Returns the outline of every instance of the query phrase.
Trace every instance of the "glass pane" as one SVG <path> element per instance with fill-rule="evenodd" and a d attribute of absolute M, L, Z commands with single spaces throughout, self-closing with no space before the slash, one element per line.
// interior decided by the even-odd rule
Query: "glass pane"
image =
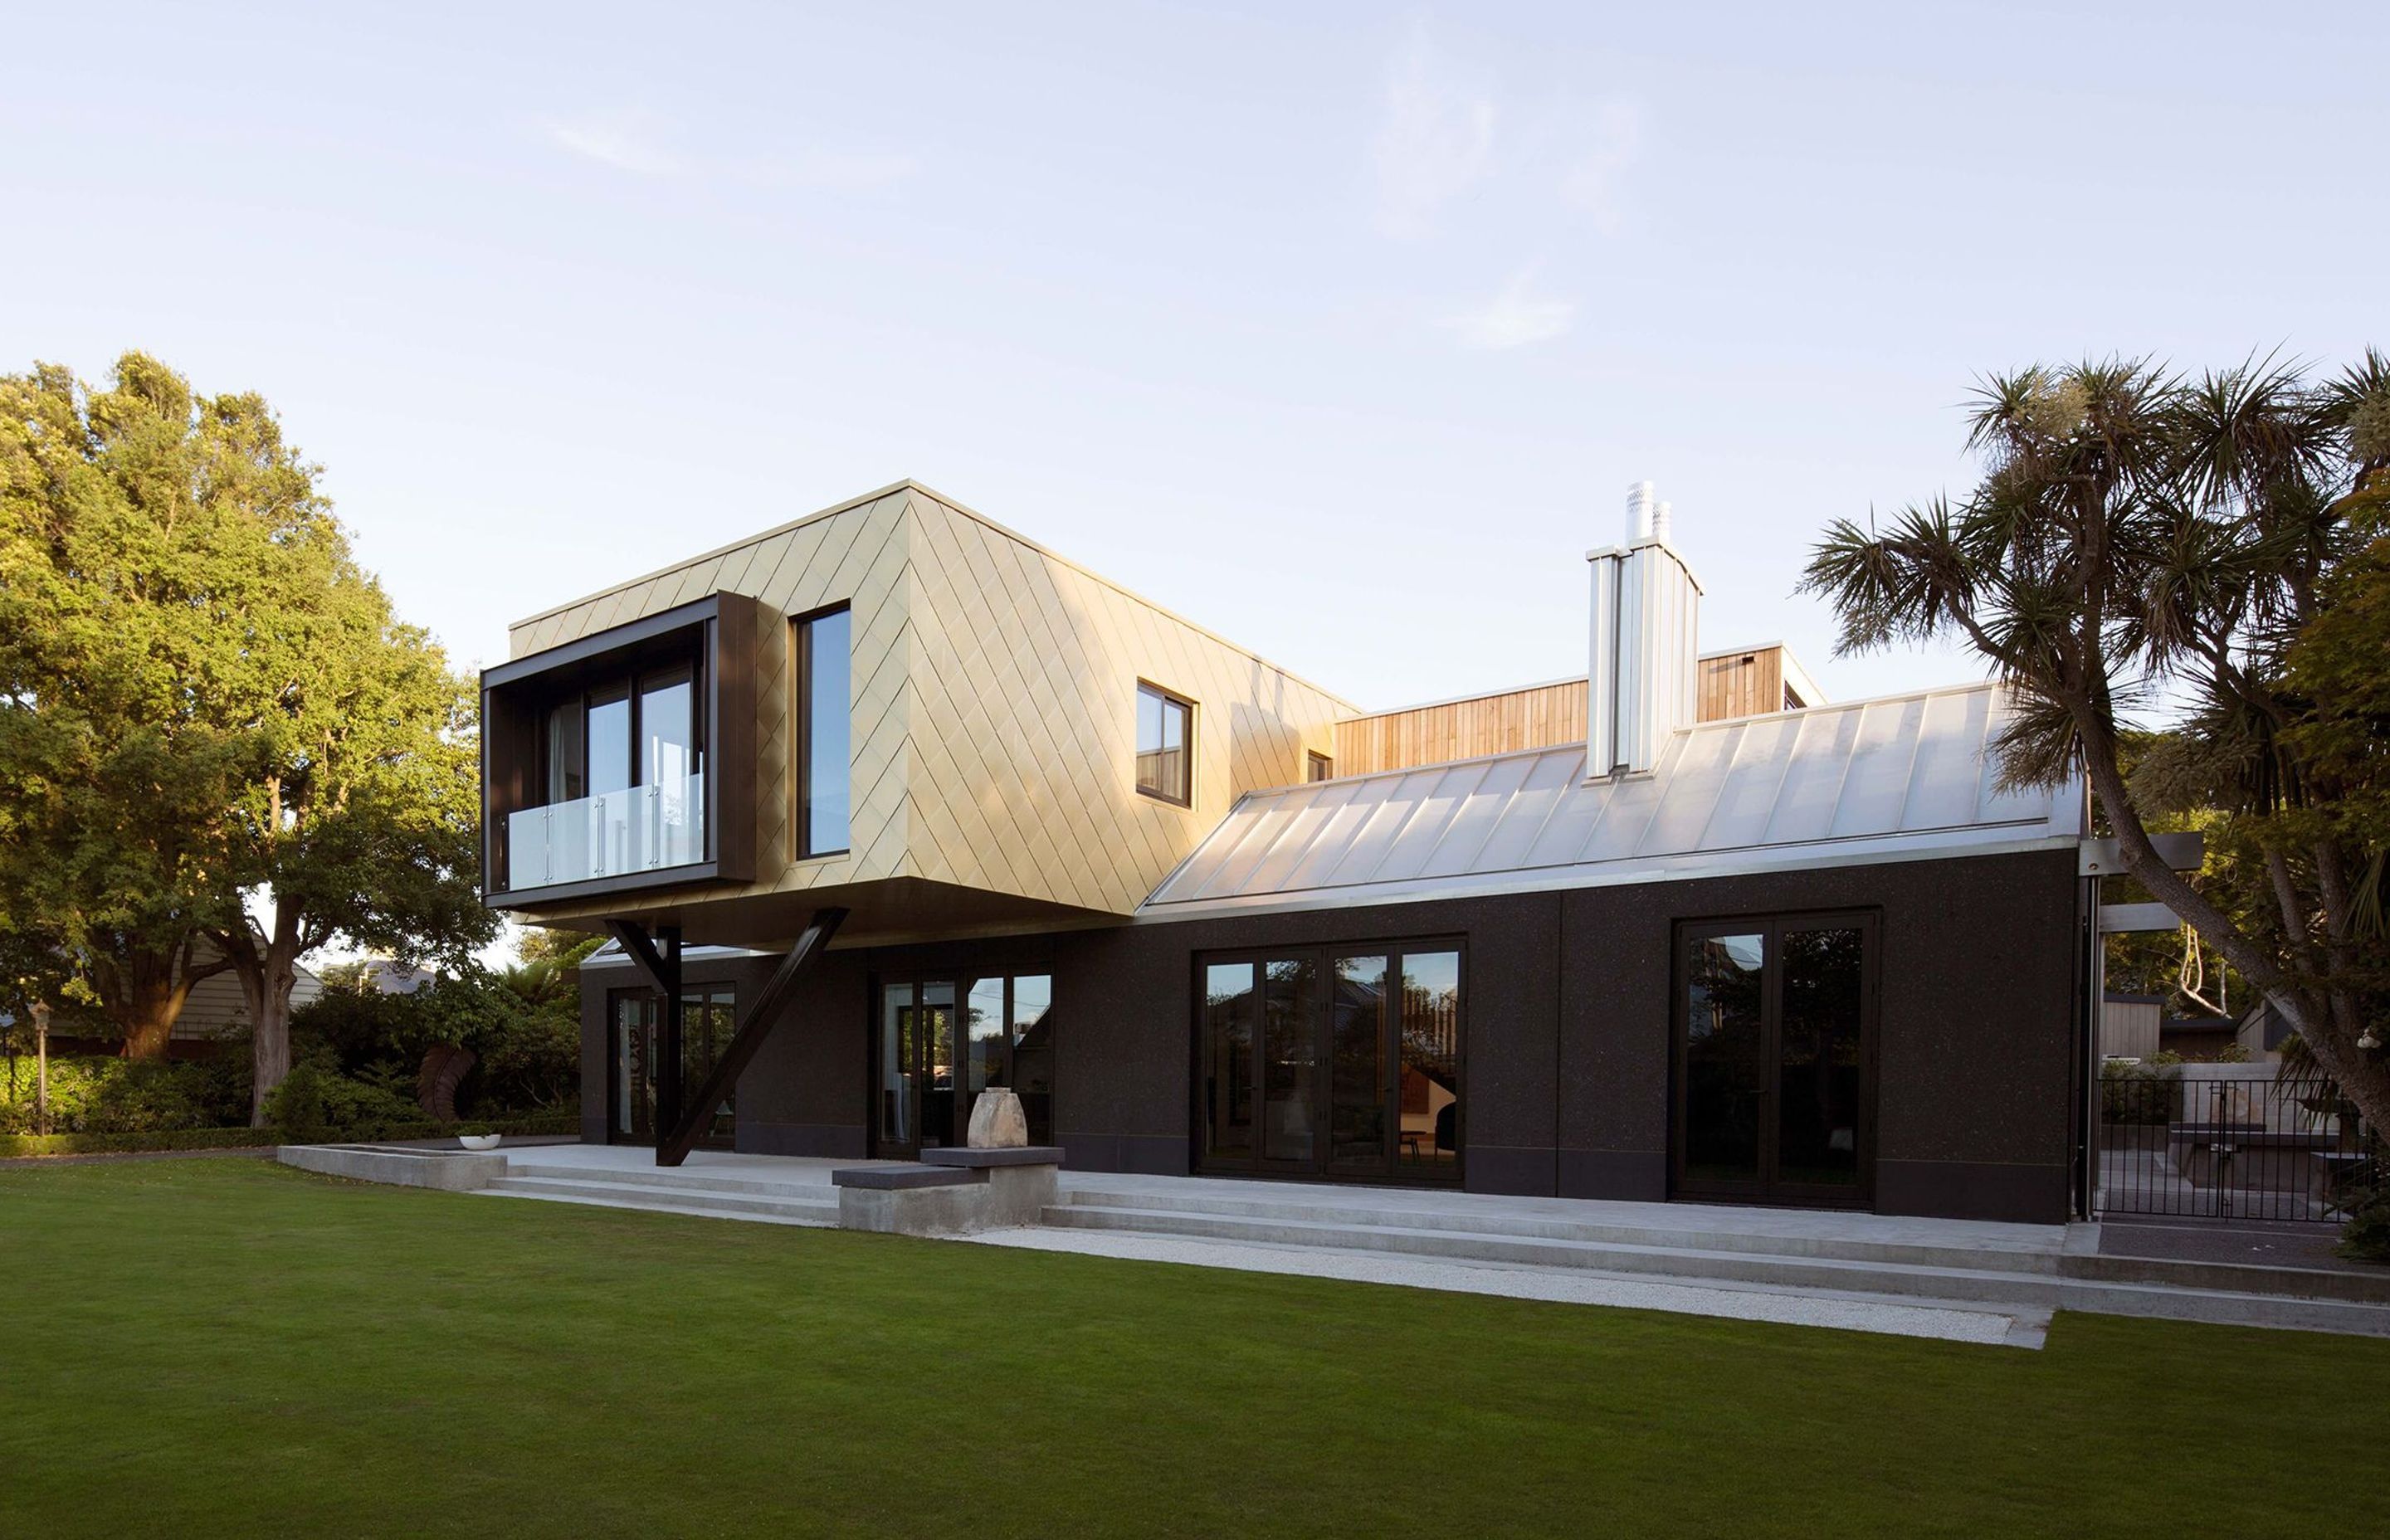
<path fill-rule="evenodd" d="M 1764 940 L 1760 935 L 1694 937 L 1689 947 L 1685 1007 L 1685 1177 L 1695 1180 L 1756 1181 L 1759 1174 L 1759 1125 L 1762 1087 Z"/>
<path fill-rule="evenodd" d="M 687 676 L 666 682 L 650 684 L 642 691 L 639 714 L 642 741 L 642 784 L 671 785 L 687 780 L 696 770 L 692 686 Z"/>
<path fill-rule="evenodd" d="M 1456 951 L 1407 953 L 1402 958 L 1400 1044 L 1398 1166 L 1412 1173 L 1457 1169 L 1460 1152 L 1460 1091 L 1458 1077 L 1461 991 L 1459 954 Z"/>
<path fill-rule="evenodd" d="M 616 1135 L 634 1140 L 653 1139 L 656 1120 L 656 1097 L 653 1075 L 655 1039 L 655 1000 L 649 995 L 621 995 L 613 1000 L 613 1075 L 615 1094 L 612 1130 Z"/>
<path fill-rule="evenodd" d="M 1011 980 L 1012 1083 L 1022 1102 L 1032 1145 L 1054 1144 L 1053 1093 L 1055 1051 L 1050 975 L 1023 975 Z"/>
<path fill-rule="evenodd" d="M 1149 687 L 1138 687 L 1137 731 L 1137 784 L 1140 789 L 1176 801 L 1189 801 L 1189 787 L 1187 748 L 1189 711 L 1183 703 L 1168 699 Z"/>
<path fill-rule="evenodd" d="M 972 981 L 967 993 L 964 1020 L 968 1045 L 967 1090 L 973 1095 L 990 1086 L 1005 1084 L 1004 1050 L 1008 1031 L 1004 996 L 1005 979 L 998 977 Z"/>
<path fill-rule="evenodd" d="M 683 1084 L 686 1095 L 693 1097 L 728 1046 L 736 1029 L 735 987 L 728 985 L 709 985 L 683 990 Z M 734 1087 L 726 1089 L 700 1136 L 701 1141 L 727 1146 L 734 1140 Z"/>
<path fill-rule="evenodd" d="M 1854 1187 L 1857 1180 L 1857 1126 L 1861 1086 L 1862 930 L 1848 928 L 1788 931 L 1783 936 L 1781 1018 L 1779 1071 L 1778 1181 Z"/>
<path fill-rule="evenodd" d="M 632 783 L 630 729 L 631 709 L 626 692 L 609 699 L 593 701 L 586 710 L 587 732 L 588 794 L 594 796 L 626 789 Z"/>
<path fill-rule="evenodd" d="M 575 801 L 584 796 L 584 707 L 578 699 L 550 710 L 547 735 L 547 780 L 545 801 L 549 803 Z"/>
<path fill-rule="evenodd" d="M 1268 961 L 1264 967 L 1263 1016 L 1263 1156 L 1273 1161 L 1309 1162 L 1317 1158 L 1315 1129 L 1315 1057 L 1317 1047 L 1313 1015 L 1314 963 L 1308 958 Z"/>
<path fill-rule="evenodd" d="M 849 842 L 851 754 L 851 611 L 842 610 L 816 618 L 805 625 L 804 658 L 806 713 L 803 781 L 805 853 L 816 854 L 846 850 Z"/>
<path fill-rule="evenodd" d="M 1384 1037 L 1386 962 L 1385 956 L 1341 957 L 1335 961 L 1330 1014 L 1330 1162 L 1343 1166 L 1383 1169 L 1386 1162 L 1386 1083 L 1382 1061 Z"/>
<path fill-rule="evenodd" d="M 883 1146 L 909 1147 L 915 1142 L 913 1059 L 909 1057 L 913 1040 L 914 992 L 910 984 L 894 984 L 882 987 L 878 1098 L 879 1102 L 879 1137 Z"/>
<path fill-rule="evenodd" d="M 921 1005 L 918 1020 L 921 1082 L 920 1136 L 925 1147 L 960 1143 L 960 1131 L 957 1127 L 955 1045 L 957 986 L 949 982 L 923 983 L 920 990 Z"/>
<path fill-rule="evenodd" d="M 1253 1152 L 1254 965 L 1251 963 L 1213 964 L 1206 968 L 1204 1013 L 1206 1055 L 1205 1115 L 1209 1155 L 1247 1159 Z"/>

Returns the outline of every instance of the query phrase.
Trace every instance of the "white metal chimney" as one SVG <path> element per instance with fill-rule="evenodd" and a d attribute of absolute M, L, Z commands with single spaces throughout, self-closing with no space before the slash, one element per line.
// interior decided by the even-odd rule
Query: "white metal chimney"
<path fill-rule="evenodd" d="M 1625 540 L 1629 543 L 1652 537 L 1656 486 L 1649 480 L 1630 483 L 1627 495 Z"/>
<path fill-rule="evenodd" d="M 1633 482 L 1628 489 L 1625 545 L 1587 552 L 1592 577 L 1587 772 L 1589 778 L 1652 771 L 1672 732 L 1695 721 L 1700 584 L 1669 541 L 1673 525 L 1669 505 L 1657 502 L 1652 482 Z"/>

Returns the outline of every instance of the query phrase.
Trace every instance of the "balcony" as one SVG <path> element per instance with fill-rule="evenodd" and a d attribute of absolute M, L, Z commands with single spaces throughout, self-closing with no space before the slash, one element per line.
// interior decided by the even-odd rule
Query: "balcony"
<path fill-rule="evenodd" d="M 758 760 L 755 733 L 762 679 L 786 676 L 786 622 L 739 595 L 717 594 L 496 665 L 482 674 L 483 898 L 494 907 L 548 911 L 645 890 L 752 882 L 755 870 Z"/>
<path fill-rule="evenodd" d="M 515 812 L 506 817 L 507 864 L 510 888 L 517 892 L 622 878 L 701 863 L 706 859 L 704 776 L 699 775 Z"/>

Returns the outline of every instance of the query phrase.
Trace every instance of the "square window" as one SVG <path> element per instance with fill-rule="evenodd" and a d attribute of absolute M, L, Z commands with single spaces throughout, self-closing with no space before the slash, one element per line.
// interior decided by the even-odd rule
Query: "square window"
<path fill-rule="evenodd" d="M 1191 805 L 1191 772 L 1192 703 L 1151 685 L 1139 682 L 1137 696 L 1136 780 L 1138 792 L 1184 806 Z"/>

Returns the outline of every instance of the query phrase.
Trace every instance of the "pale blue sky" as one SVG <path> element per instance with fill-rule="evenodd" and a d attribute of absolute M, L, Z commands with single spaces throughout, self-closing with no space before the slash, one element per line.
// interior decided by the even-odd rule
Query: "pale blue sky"
<path fill-rule="evenodd" d="M 275 401 L 403 608 L 471 664 L 502 659 L 508 620 L 908 475 L 1369 706 L 1566 675 L 1583 668 L 1584 549 L 1615 537 L 1626 481 L 1656 479 L 1707 593 L 1706 646 L 1789 637 L 1836 698 L 1938 682 L 1967 672 L 1955 657 L 1831 661 L 1825 615 L 1789 590 L 1819 524 L 1964 483 L 1958 403 L 1982 369 L 2114 350 L 2212 364 L 2273 346 L 2335 363 L 2390 337 L 2383 6 L 1158 6 L 151 7 L 16 6 L 0 45 L 0 367 L 54 359 L 96 376 L 122 347 L 150 348 L 211 389 L 256 387 Z"/>

